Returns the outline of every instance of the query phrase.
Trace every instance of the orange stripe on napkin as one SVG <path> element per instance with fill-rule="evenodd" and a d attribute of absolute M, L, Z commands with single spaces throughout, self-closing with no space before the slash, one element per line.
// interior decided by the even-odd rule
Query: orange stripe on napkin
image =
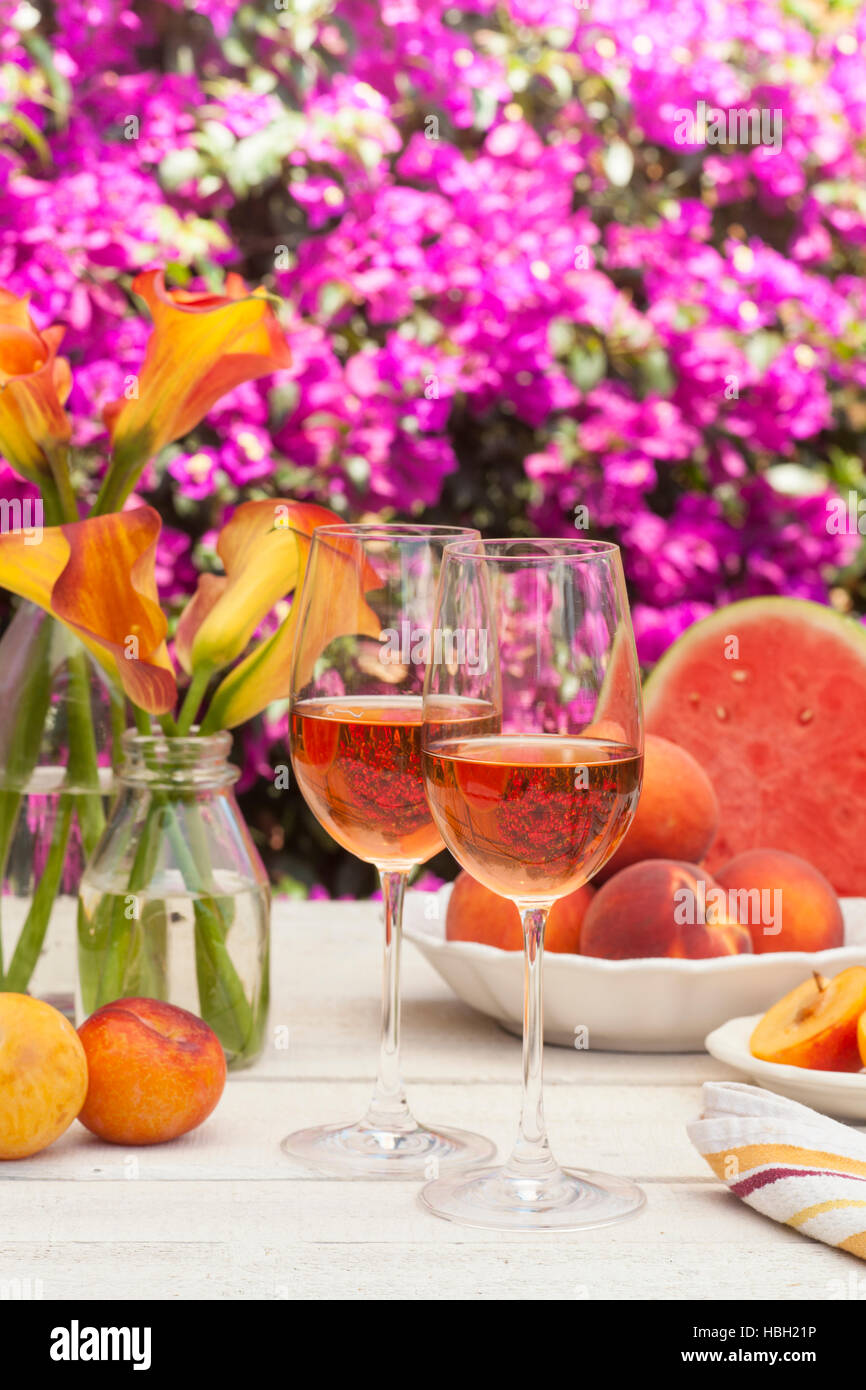
<path fill-rule="evenodd" d="M 840 1241 L 836 1248 L 842 1249 L 854 1254 L 862 1258 L 866 1259 L 866 1231 L 862 1231 Z"/>
<path fill-rule="evenodd" d="M 741 1171 L 757 1167 L 787 1163 L 828 1167 L 836 1171 L 866 1177 L 866 1163 L 826 1151 L 807 1149 L 792 1145 L 770 1143 L 736 1147 L 710 1154 L 703 1155 L 718 1177 L 724 1181 L 730 1181 L 730 1174 L 725 1170 L 731 1159 L 735 1158 Z"/>

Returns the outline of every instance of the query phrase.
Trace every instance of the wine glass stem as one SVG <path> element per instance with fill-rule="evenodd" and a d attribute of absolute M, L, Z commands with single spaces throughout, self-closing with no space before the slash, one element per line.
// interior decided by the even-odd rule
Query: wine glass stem
<path fill-rule="evenodd" d="M 376 1088 L 363 1123 L 372 1127 L 402 1132 L 407 1132 L 417 1127 L 407 1103 L 400 1077 L 399 1047 L 400 1043 L 400 957 L 403 903 L 407 877 L 405 871 L 391 871 L 382 869 L 379 874 L 382 888 L 385 937 L 381 1036 Z"/>
<path fill-rule="evenodd" d="M 523 1095 L 518 1139 L 504 1170 L 504 1175 L 516 1179 L 543 1179 L 556 1173 L 558 1168 L 549 1147 L 545 1125 L 543 1106 L 543 957 L 544 932 L 550 905 L 525 907 L 518 904 L 521 914 L 524 937 Z"/>

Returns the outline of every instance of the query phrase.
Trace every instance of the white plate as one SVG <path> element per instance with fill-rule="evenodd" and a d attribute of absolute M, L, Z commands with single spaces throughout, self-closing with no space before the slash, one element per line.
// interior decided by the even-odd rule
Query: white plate
<path fill-rule="evenodd" d="M 784 952 L 694 960 L 655 958 L 614 961 L 568 954 L 546 953 L 544 966 L 545 1041 L 560 1045 L 637 1052 L 703 1051 L 706 1035 L 734 1016 L 766 1011 L 769 1006 L 808 977 L 815 968 L 830 975 L 851 964 L 866 964 L 866 898 L 841 900 L 846 928 L 846 946 L 822 952 Z M 515 1033 L 521 1033 L 523 1012 L 523 954 L 473 942 L 445 940 L 445 914 L 451 884 L 435 893 L 410 893 L 406 900 L 405 933 L 461 999 Z"/>
<path fill-rule="evenodd" d="M 742 1072 L 748 1079 L 764 1088 L 801 1103 L 830 1116 L 852 1120 L 866 1121 L 866 1071 L 852 1073 L 821 1071 L 762 1061 L 752 1056 L 749 1047 L 751 1033 L 763 1014 L 759 1013 L 750 1016 L 733 1018 L 706 1037 L 706 1049 L 712 1056 Z"/>

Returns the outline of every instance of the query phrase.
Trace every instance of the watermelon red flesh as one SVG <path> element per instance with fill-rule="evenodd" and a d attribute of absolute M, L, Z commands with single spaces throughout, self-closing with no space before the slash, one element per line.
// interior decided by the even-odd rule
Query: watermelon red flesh
<path fill-rule="evenodd" d="M 721 807 L 719 829 L 705 861 L 711 874 L 740 851 L 761 847 L 777 848 L 803 857 L 824 873 L 840 895 L 866 896 L 866 632 L 860 624 L 811 601 L 764 597 L 733 604 L 689 628 L 662 657 L 644 686 L 646 729 L 686 748 L 704 766 L 714 785 Z M 738 638 L 739 659 L 727 659 L 725 653 L 731 638 Z"/>

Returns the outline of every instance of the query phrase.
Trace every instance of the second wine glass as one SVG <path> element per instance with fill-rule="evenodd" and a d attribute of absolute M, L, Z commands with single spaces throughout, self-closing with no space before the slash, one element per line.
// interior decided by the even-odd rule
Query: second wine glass
<path fill-rule="evenodd" d="M 368 1111 L 359 1122 L 321 1126 L 290 1134 L 281 1145 L 289 1156 L 344 1176 L 431 1177 L 441 1170 L 485 1161 L 495 1148 L 483 1137 L 446 1127 L 426 1128 L 412 1117 L 400 1078 L 399 1061 L 401 920 L 408 873 L 443 847 L 426 799 L 421 764 L 422 689 L 428 660 L 440 640 L 431 628 L 442 554 L 446 542 L 477 537 L 478 532 L 464 528 L 387 525 L 319 527 L 315 532 L 298 607 L 290 718 L 291 758 L 297 783 L 317 819 L 340 845 L 379 870 L 383 895 L 385 946 L 381 1043 L 377 1082 Z"/>
<path fill-rule="evenodd" d="M 643 745 L 639 671 L 618 547 L 598 541 L 507 540 L 459 541 L 445 550 L 435 627 L 474 633 L 487 658 L 474 669 L 435 652 L 430 663 L 424 699 L 423 762 L 428 799 L 443 840 L 461 865 L 488 888 L 513 902 L 522 917 L 525 945 L 523 1103 L 518 1140 L 507 1164 L 463 1175 L 445 1175 L 425 1187 L 421 1201 L 436 1214 L 464 1224 L 504 1230 L 575 1229 L 618 1221 L 643 1206 L 644 1194 L 628 1179 L 559 1167 L 548 1145 L 542 1106 L 542 965 L 545 922 L 553 904 L 584 884 L 613 855 L 634 814 L 641 786 Z"/>

